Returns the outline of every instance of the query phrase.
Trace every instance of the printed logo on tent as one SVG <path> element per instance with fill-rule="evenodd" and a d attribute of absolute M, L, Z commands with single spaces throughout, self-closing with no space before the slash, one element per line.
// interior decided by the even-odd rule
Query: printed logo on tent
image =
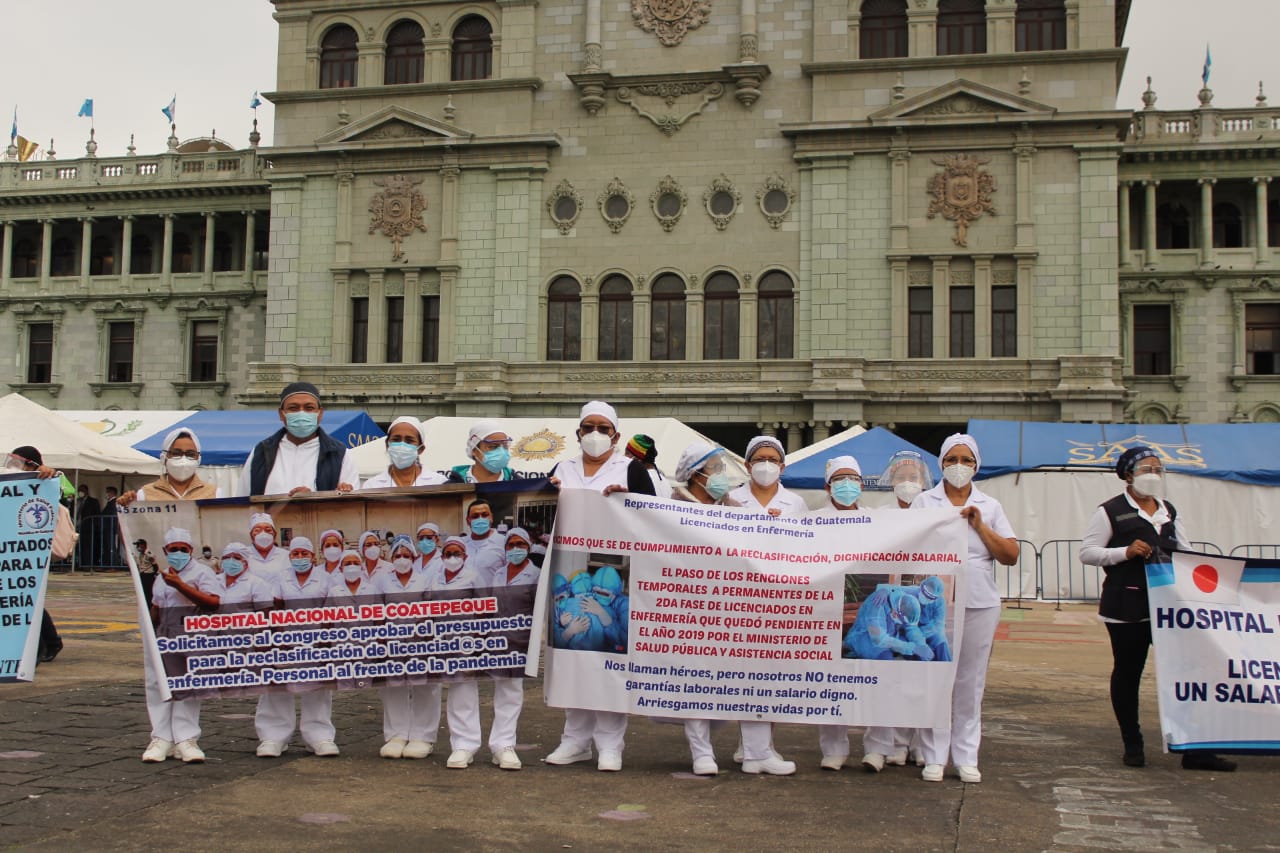
<path fill-rule="evenodd" d="M 1197 468 L 1206 468 L 1201 444 L 1179 444 L 1154 442 L 1138 434 L 1130 438 L 1111 443 L 1091 443 L 1066 440 L 1068 447 L 1069 465 L 1092 466 L 1113 466 L 1118 458 L 1130 447 L 1142 445 L 1151 447 L 1158 455 L 1164 465 Z"/>
<path fill-rule="evenodd" d="M 1245 564 L 1243 560 L 1177 553 L 1174 557 L 1174 594 L 1179 600 L 1215 604 L 1238 604 L 1240 600 L 1240 586 Z"/>
<path fill-rule="evenodd" d="M 566 438 L 547 429 L 543 429 L 531 435 L 521 438 L 514 443 L 511 450 L 512 456 L 520 459 L 531 460 L 537 460 L 555 458 L 565 451 L 567 444 Z"/>

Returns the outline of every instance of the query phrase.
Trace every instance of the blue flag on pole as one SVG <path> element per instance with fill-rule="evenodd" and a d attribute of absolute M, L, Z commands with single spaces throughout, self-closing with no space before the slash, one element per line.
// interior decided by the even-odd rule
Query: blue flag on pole
<path fill-rule="evenodd" d="M 1211 57 L 1210 48 L 1207 43 L 1204 63 L 1202 73 L 1203 86 L 1207 87 L 1209 81 L 1212 62 Z"/>
<path fill-rule="evenodd" d="M 88 117 L 93 118 L 93 99 L 85 99 L 78 113 L 78 117 Z"/>
<path fill-rule="evenodd" d="M 17 109 L 15 105 L 13 116 L 13 120 L 11 130 L 11 144 L 16 144 L 16 139 L 18 134 L 17 119 Z"/>
<path fill-rule="evenodd" d="M 258 92 L 255 91 L 251 99 L 250 108 L 256 110 L 260 106 L 262 102 L 259 96 Z"/>
<path fill-rule="evenodd" d="M 168 121 L 172 124 L 176 123 L 176 92 L 169 104 L 165 107 L 162 108 L 162 112 L 166 117 Z"/>

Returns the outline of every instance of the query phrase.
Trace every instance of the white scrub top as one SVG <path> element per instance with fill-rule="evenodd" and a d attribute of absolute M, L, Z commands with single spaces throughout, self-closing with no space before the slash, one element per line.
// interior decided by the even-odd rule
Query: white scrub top
<path fill-rule="evenodd" d="M 442 560 L 438 566 L 438 570 L 427 575 L 427 589 L 431 591 L 454 590 L 468 590 L 492 585 L 489 578 L 481 578 L 471 566 L 469 562 L 464 564 L 455 577 L 451 580 L 446 580 L 445 567 Z"/>
<path fill-rule="evenodd" d="M 292 574 L 292 568 L 289 559 L 289 551 L 275 544 L 264 558 L 253 545 L 248 550 L 248 567 L 246 571 L 268 582 L 273 590 L 281 577 L 285 574 Z"/>
<path fill-rule="evenodd" d="M 423 574 L 411 571 L 407 576 L 407 581 L 402 583 L 402 576 L 394 571 L 380 573 L 373 583 L 373 590 L 387 601 L 401 600 L 403 596 L 419 595 L 427 590 L 427 577 Z"/>
<path fill-rule="evenodd" d="M 273 606 L 273 585 L 245 570 L 232 583 L 228 584 L 229 576 L 221 575 L 221 582 L 216 593 L 220 598 L 220 608 L 224 608 L 228 605 L 251 604 L 255 609 Z"/>
<path fill-rule="evenodd" d="M 560 488 L 570 489 L 575 488 L 602 490 L 609 485 L 619 485 L 626 488 L 628 483 L 628 470 L 631 460 L 623 455 L 615 453 L 601 465 L 594 475 L 587 477 L 584 473 L 582 455 L 558 463 L 554 475 L 560 479 Z"/>
<path fill-rule="evenodd" d="M 968 550 L 967 562 L 968 572 L 967 608 L 976 609 L 1000 606 L 1000 598 L 995 579 L 993 557 L 977 532 L 972 526 L 966 526 Z M 980 510 L 983 522 L 1002 538 L 1016 538 L 1015 534 L 999 501 L 979 490 L 976 485 L 971 485 L 970 495 L 963 506 L 974 506 Z M 911 504 L 911 508 L 952 508 L 958 511 L 961 507 L 953 505 L 945 493 L 945 481 L 917 496 Z"/>
<path fill-rule="evenodd" d="M 780 517 L 795 517 L 805 515 L 809 512 L 807 505 L 802 497 L 779 484 L 777 492 L 767 505 L 761 505 L 750 490 L 750 483 L 745 483 L 729 493 L 728 497 L 738 502 L 743 508 L 754 509 L 766 514 L 771 509 L 778 509 Z"/>
<path fill-rule="evenodd" d="M 392 478 L 389 471 L 382 471 L 365 482 L 360 486 L 359 490 L 394 488 L 402 488 Z M 422 468 L 411 487 L 439 485 L 446 483 L 448 479 L 436 472 Z"/>
<path fill-rule="evenodd" d="M 285 602 L 302 602 L 307 606 L 319 606 L 325 601 L 330 590 L 331 580 L 329 574 L 321 570 L 312 569 L 304 583 L 299 584 L 298 575 L 290 569 L 287 574 L 278 579 L 275 591 L 275 598 Z"/>
<path fill-rule="evenodd" d="M 507 565 L 503 566 L 495 579 L 494 586 L 516 586 L 534 584 L 538 582 L 541 569 L 526 559 L 525 565 L 513 579 L 507 581 Z"/>
<path fill-rule="evenodd" d="M 215 595 L 220 595 L 219 587 L 222 585 L 217 575 L 202 563 L 192 560 L 179 576 L 183 582 L 203 593 Z M 170 586 L 162 577 L 158 577 L 153 588 L 152 597 L 152 604 L 160 608 L 183 607 L 195 606 L 195 603 L 174 587 Z"/>
<path fill-rule="evenodd" d="M 326 605 L 351 605 L 355 598 L 370 596 L 377 593 L 373 581 L 366 577 L 362 576 L 354 593 L 350 589 L 340 573 L 335 573 L 337 576 L 330 587 L 325 600 Z"/>

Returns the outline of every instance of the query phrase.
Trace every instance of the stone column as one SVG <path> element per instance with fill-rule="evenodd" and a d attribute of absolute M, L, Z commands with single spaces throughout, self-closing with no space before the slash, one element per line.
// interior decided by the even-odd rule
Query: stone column
<path fill-rule="evenodd" d="M 739 62 L 755 62 L 758 54 L 757 17 L 756 0 L 740 0 Z"/>
<path fill-rule="evenodd" d="M 758 337 L 758 292 L 753 283 L 754 278 L 748 273 L 743 275 L 743 283 L 739 293 L 739 358 L 743 360 L 753 360 L 757 358 L 759 350 Z"/>
<path fill-rule="evenodd" d="M 582 70 L 586 72 L 597 72 L 601 70 L 602 64 L 601 29 L 601 0 L 587 0 L 586 5 L 584 40 L 584 56 Z"/>
<path fill-rule="evenodd" d="M 441 199 L 440 203 L 441 215 L 440 260 L 441 264 L 456 264 L 458 259 L 458 188 L 460 169 L 457 165 L 444 166 L 440 171 L 441 179 Z"/>
<path fill-rule="evenodd" d="M 702 361 L 704 354 L 704 293 L 700 290 L 695 291 L 689 290 L 686 295 L 685 361 Z M 691 286 L 695 281 L 691 280 Z"/>
<path fill-rule="evenodd" d="M 126 286 L 131 278 L 133 226 L 134 215 L 128 214 L 121 217 L 121 264 L 119 272 L 121 283 Z"/>
<path fill-rule="evenodd" d="M 366 363 L 373 364 L 381 364 L 386 362 L 386 298 L 384 286 L 384 270 L 376 269 L 368 271 L 368 332 L 367 336 L 368 348 Z"/>
<path fill-rule="evenodd" d="M 889 153 L 891 164 L 891 204 L 890 245 L 892 252 L 909 252 L 909 235 L 910 231 L 908 218 L 909 198 L 909 162 L 911 155 L 909 150 L 894 148 Z"/>
<path fill-rule="evenodd" d="M 213 289 L 213 271 L 215 232 L 215 212 L 205 212 L 205 233 L 203 259 L 203 284 L 206 289 Z"/>
<path fill-rule="evenodd" d="M 351 216 L 354 174 L 348 171 L 339 171 L 336 176 L 335 229 L 335 252 L 334 259 L 337 266 L 350 264 L 352 239 L 352 220 Z"/>
<path fill-rule="evenodd" d="M 987 17 L 987 54 L 1015 54 L 1016 39 L 1015 34 L 1015 18 L 1016 10 L 1013 5 L 997 5 L 988 1 L 985 9 Z"/>
<path fill-rule="evenodd" d="M 1033 215 L 1034 183 L 1033 170 L 1033 159 L 1037 148 L 1029 144 L 1018 144 L 1013 150 L 1016 157 L 1016 207 L 1015 220 L 1016 242 L 1015 251 L 1034 251 L 1035 243 L 1035 225 Z"/>
<path fill-rule="evenodd" d="M 1268 243 L 1269 222 L 1268 217 L 1268 185 L 1271 177 L 1254 177 L 1255 191 L 1255 265 L 1259 267 L 1269 266 L 1270 253 Z"/>
<path fill-rule="evenodd" d="M 82 226 L 79 276 L 82 290 L 87 291 L 89 284 L 89 271 L 91 255 L 92 231 L 93 217 L 82 217 L 80 221 Z"/>
<path fill-rule="evenodd" d="M 813 424 L 813 437 L 814 443 L 822 441 L 830 437 L 832 424 L 830 421 L 815 421 Z"/>
<path fill-rule="evenodd" d="M 637 277 L 637 287 L 633 295 L 633 360 L 638 361 L 649 361 L 651 357 L 650 341 L 651 309 L 651 294 L 647 288 L 640 290 L 644 283 L 643 277 Z"/>
<path fill-rule="evenodd" d="M 172 256 L 175 214 L 168 213 L 162 215 L 163 223 L 161 278 L 163 284 L 167 287 L 172 287 Z"/>
<path fill-rule="evenodd" d="M 975 338 L 974 357 L 980 359 L 991 358 L 992 329 L 991 322 L 992 255 L 973 255 L 974 317 L 974 334 Z"/>
<path fill-rule="evenodd" d="M 933 334 L 933 358 L 950 358 L 949 342 L 950 334 L 950 256 L 936 256 L 929 258 L 932 262 Z"/>
<path fill-rule="evenodd" d="M 243 262 L 244 280 L 248 283 L 252 283 L 254 276 L 253 261 L 254 263 L 256 232 L 255 211 L 249 210 L 244 212 L 245 218 L 245 228 Z"/>
<path fill-rule="evenodd" d="M 357 86 L 378 86 L 383 84 L 384 72 L 384 59 L 386 46 L 385 42 L 377 41 L 359 42 L 357 47 L 358 53 Z"/>
<path fill-rule="evenodd" d="M 1200 187 L 1200 205 L 1199 228 L 1201 263 L 1202 267 L 1212 266 L 1214 257 L 1213 240 L 1213 186 L 1217 180 L 1213 178 L 1199 178 L 1198 183 Z"/>
<path fill-rule="evenodd" d="M 908 17 L 908 56 L 913 57 L 931 57 L 936 56 L 936 3 L 930 3 L 927 8 L 909 8 L 907 13 Z"/>
<path fill-rule="evenodd" d="M 422 301 L 420 283 L 420 269 L 404 269 L 403 307 L 402 363 L 417 363 L 421 361 L 422 347 Z"/>
<path fill-rule="evenodd" d="M 593 362 L 598 359 L 599 327 L 599 309 L 600 299 L 598 285 L 593 286 L 591 277 L 584 277 L 580 307 L 580 341 L 581 345 L 580 356 L 583 362 Z M 534 361 L 545 357 L 545 353 L 534 354 Z M 545 333 L 538 340 L 545 343 L 546 339 Z M 546 308 L 544 307 L 541 313 L 545 316 Z"/>
<path fill-rule="evenodd" d="M 53 227 L 53 220 L 46 219 L 41 221 L 42 228 L 40 280 L 39 287 L 40 291 L 47 291 L 50 285 L 51 271 L 51 250 Z"/>
<path fill-rule="evenodd" d="M 0 291 L 8 291 L 11 285 L 12 265 L 12 254 L 14 234 L 14 225 L 12 221 L 5 221 L 3 225 L 3 245 L 0 249 Z"/>
<path fill-rule="evenodd" d="M 1119 186 L 1118 203 L 1118 228 L 1120 249 L 1119 258 L 1119 264 L 1123 269 L 1131 266 L 1130 248 L 1131 244 L 1130 225 L 1130 182 L 1121 182 Z"/>
<path fill-rule="evenodd" d="M 330 361 L 336 364 L 352 364 L 350 345 L 351 341 L 351 316 L 350 273 L 345 270 L 333 272 L 334 288 L 332 338 Z"/>
<path fill-rule="evenodd" d="M 457 273 L 451 270 L 447 270 L 440 273 L 440 288 L 439 363 L 445 364 L 455 361 L 454 328 L 457 322 L 456 290 L 457 286 Z"/>
<path fill-rule="evenodd" d="M 780 433 L 778 437 L 782 440 L 788 454 L 792 453 L 801 448 L 802 439 L 801 426 L 797 424 L 786 423 L 781 425 Z"/>
<path fill-rule="evenodd" d="M 1143 181 L 1144 191 L 1144 208 L 1143 212 L 1144 220 L 1144 266 L 1150 268 L 1155 266 L 1156 241 L 1156 217 L 1157 189 L 1159 181 Z"/>

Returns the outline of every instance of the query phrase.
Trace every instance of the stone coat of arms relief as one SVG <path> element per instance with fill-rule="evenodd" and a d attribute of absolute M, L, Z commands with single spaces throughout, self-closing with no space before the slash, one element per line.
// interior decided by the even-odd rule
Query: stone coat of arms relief
<path fill-rule="evenodd" d="M 968 248 L 967 231 L 970 224 L 985 214 L 996 215 L 997 211 L 992 202 L 992 196 L 996 190 L 994 176 L 983 168 L 990 161 L 960 154 L 931 162 L 944 168 L 929 179 L 927 189 L 932 198 L 926 217 L 933 219 L 940 213 L 946 220 L 955 222 L 955 234 L 951 240 L 957 247 Z"/>
<path fill-rule="evenodd" d="M 368 208 L 371 218 L 368 234 L 372 234 L 379 230 L 391 240 L 393 250 L 391 261 L 404 261 L 403 241 L 415 231 L 427 232 L 422 217 L 426 207 L 426 201 L 418 186 L 423 183 L 423 178 L 416 179 L 398 173 L 384 178 L 374 177 L 373 183 L 384 188 L 371 198 Z"/>
<path fill-rule="evenodd" d="M 689 31 L 698 28 L 709 20 L 711 8 L 711 0 L 632 0 L 632 14 L 637 26 L 647 32 L 654 33 L 664 46 L 674 46 L 679 45 Z"/>

